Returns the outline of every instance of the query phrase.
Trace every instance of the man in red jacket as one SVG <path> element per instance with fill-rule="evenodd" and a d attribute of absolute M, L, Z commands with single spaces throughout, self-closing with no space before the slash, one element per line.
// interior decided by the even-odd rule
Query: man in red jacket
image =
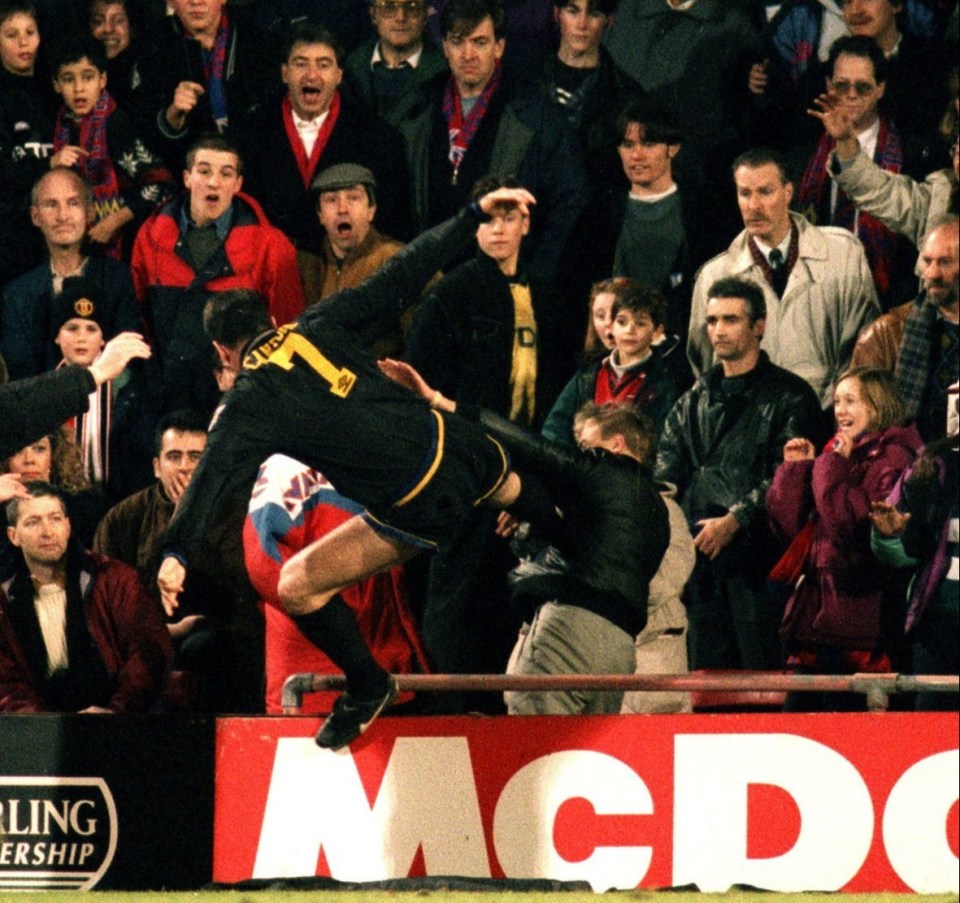
<path fill-rule="evenodd" d="M 159 698 L 162 682 L 172 655 L 170 640 L 157 606 L 151 602 L 132 567 L 86 551 L 70 541 L 70 524 L 62 497 L 54 487 L 40 482 L 27 483 L 25 497 L 15 498 L 7 504 L 8 538 L 20 552 L 14 573 L 0 585 L 0 712 L 133 712 L 149 710 Z"/>
<path fill-rule="evenodd" d="M 293 321 L 304 308 L 304 298 L 294 248 L 284 235 L 270 224 L 258 203 L 243 192 L 243 165 L 239 151 L 229 140 L 215 134 L 201 139 L 188 151 L 184 176 L 187 192 L 159 209 L 140 229 L 133 249 L 132 274 L 147 333 L 154 352 L 153 390 L 160 414 L 184 407 L 212 412 L 219 395 L 212 373 L 213 360 L 202 322 L 202 309 L 210 293 L 242 288 L 255 290 L 267 300 L 269 312 L 278 326 Z"/>

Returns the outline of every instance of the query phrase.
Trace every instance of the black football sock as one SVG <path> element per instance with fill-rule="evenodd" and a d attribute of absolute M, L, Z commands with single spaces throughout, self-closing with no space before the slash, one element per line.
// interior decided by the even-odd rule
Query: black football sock
<path fill-rule="evenodd" d="M 323 652 L 344 672 L 350 694 L 360 698 L 372 698 L 383 694 L 386 690 L 387 674 L 377 663 L 359 632 L 353 611 L 338 593 L 323 607 L 304 615 L 290 616 L 301 633 Z"/>

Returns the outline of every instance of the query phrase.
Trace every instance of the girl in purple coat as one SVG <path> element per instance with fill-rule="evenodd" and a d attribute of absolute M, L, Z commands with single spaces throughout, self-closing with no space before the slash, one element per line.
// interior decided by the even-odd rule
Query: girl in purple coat
<path fill-rule="evenodd" d="M 784 460 L 776 472 L 765 503 L 775 529 L 789 540 L 805 529 L 812 535 L 812 543 L 787 606 L 781 630 L 788 666 L 810 673 L 886 672 L 893 670 L 891 657 L 895 650 L 897 611 L 903 597 L 902 581 L 893 569 L 882 565 L 870 554 L 870 516 L 873 503 L 884 500 L 923 446 L 914 425 L 903 426 L 904 411 L 892 374 L 871 368 L 854 368 L 841 375 L 834 394 L 837 434 L 818 457 L 810 440 L 795 437 L 784 445 Z M 789 710 L 863 708 L 863 696 L 847 699 L 837 694 L 798 693 L 787 699 Z"/>

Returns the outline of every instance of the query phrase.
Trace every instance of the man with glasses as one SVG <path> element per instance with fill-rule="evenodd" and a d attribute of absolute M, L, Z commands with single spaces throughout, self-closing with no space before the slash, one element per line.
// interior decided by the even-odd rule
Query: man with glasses
<path fill-rule="evenodd" d="M 433 44 L 424 41 L 424 31 L 427 19 L 427 0 L 372 0 L 369 8 L 376 35 L 353 52 L 347 60 L 346 71 L 358 92 L 377 113 L 393 124 L 397 123 L 409 109 L 417 88 L 448 68 L 444 56 Z"/>
<path fill-rule="evenodd" d="M 246 189 L 262 204 L 269 219 L 291 239 L 297 249 L 319 253 L 325 234 L 316 217 L 316 195 L 310 187 L 318 173 L 334 165 L 353 162 L 371 171 L 378 185 L 378 223 L 389 236 L 403 240 L 410 236 L 406 169 L 400 136 L 367 106 L 343 79 L 343 50 L 337 37 L 325 27 L 305 22 L 291 27 L 279 70 L 287 91 L 282 98 L 262 106 L 245 132 Z"/>
<path fill-rule="evenodd" d="M 807 165 L 800 186 L 797 206 L 813 224 L 838 226 L 856 234 L 863 244 L 881 303 L 886 309 L 914 295 L 916 282 L 912 275 L 915 253 L 908 242 L 896 235 L 884 224 L 860 208 L 830 179 L 829 164 L 836 141 L 826 129 Z M 828 62 L 827 91 L 844 112 L 860 146 L 883 170 L 896 173 L 901 171 L 903 157 L 899 133 L 891 120 L 880 112 L 879 105 L 886 89 L 887 61 L 876 43 L 867 36 L 849 36 L 838 39 L 832 46 Z"/>

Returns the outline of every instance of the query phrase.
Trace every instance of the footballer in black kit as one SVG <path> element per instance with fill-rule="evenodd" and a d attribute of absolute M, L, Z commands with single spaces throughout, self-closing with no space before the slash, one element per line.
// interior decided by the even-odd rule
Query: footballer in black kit
<path fill-rule="evenodd" d="M 337 592 L 343 587 L 436 545 L 453 532 L 471 507 L 485 502 L 503 508 L 515 500 L 520 486 L 502 447 L 475 425 L 440 412 L 383 376 L 366 347 L 395 321 L 397 314 L 416 300 L 427 280 L 474 238 L 477 227 L 498 204 L 519 205 L 525 212 L 534 199 L 523 189 L 499 188 L 479 199 L 455 217 L 421 235 L 360 286 L 346 290 L 305 310 L 297 322 L 274 329 L 260 296 L 244 290 L 213 295 L 207 304 L 203 321 L 225 368 L 239 373 L 215 418 L 202 458 L 168 528 L 158 580 L 167 613 L 174 611 L 191 558 L 228 495 L 250 491 L 261 463 L 272 453 L 284 453 L 323 473 L 341 493 L 367 509 L 285 563 L 277 590 L 297 627 L 344 671 L 348 686 L 316 738 L 321 747 L 340 748 L 355 739 L 396 695 L 396 685 L 373 659 L 357 631 L 352 612 Z"/>

